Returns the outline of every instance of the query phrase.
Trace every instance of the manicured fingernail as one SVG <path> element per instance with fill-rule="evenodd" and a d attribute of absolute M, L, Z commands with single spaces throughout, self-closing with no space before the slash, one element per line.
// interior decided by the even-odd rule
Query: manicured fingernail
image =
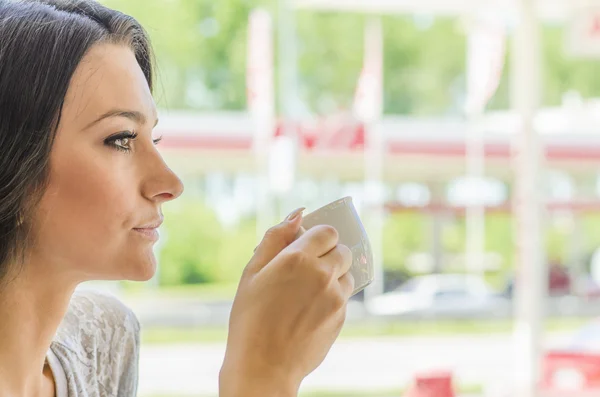
<path fill-rule="evenodd" d="M 305 207 L 302 207 L 295 210 L 286 217 L 286 221 L 291 222 L 295 220 L 305 209 Z"/>

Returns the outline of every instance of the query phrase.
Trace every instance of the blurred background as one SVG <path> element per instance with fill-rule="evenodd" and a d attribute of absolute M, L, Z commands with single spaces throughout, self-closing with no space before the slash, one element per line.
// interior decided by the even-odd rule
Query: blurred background
<path fill-rule="evenodd" d="M 376 282 L 350 301 L 346 326 L 324 365 L 308 377 L 302 387 L 302 396 L 422 396 L 427 387 L 441 387 L 435 396 L 479 396 L 584 395 L 600 388 L 600 307 L 600 9 L 593 1 L 547 0 L 534 1 L 380 0 L 99 0 L 140 20 L 152 38 L 158 66 L 156 97 L 160 115 L 161 153 L 186 184 L 184 196 L 164 208 L 165 220 L 156 252 L 159 262 L 157 276 L 148 283 L 90 283 L 91 287 L 109 290 L 133 308 L 143 325 L 139 396 L 146 397 L 216 396 L 230 308 L 241 272 L 265 230 L 302 205 L 309 212 L 343 196 L 351 196 L 369 234 L 375 252 Z"/>

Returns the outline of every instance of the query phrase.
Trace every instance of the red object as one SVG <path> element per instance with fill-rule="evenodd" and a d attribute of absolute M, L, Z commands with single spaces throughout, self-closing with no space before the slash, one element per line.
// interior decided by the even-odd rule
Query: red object
<path fill-rule="evenodd" d="M 456 397 L 453 389 L 452 374 L 447 371 L 440 371 L 438 372 L 431 372 L 419 374 L 415 377 L 415 381 L 411 388 L 407 392 L 403 397 Z"/>
<path fill-rule="evenodd" d="M 549 294 L 552 296 L 560 296 L 568 294 L 571 290 L 571 283 L 570 276 L 565 268 L 559 265 L 551 265 L 549 271 Z"/>
<path fill-rule="evenodd" d="M 311 125 L 305 125 L 301 123 L 293 123 L 283 120 L 279 120 L 275 129 L 274 136 L 277 137 L 292 133 L 298 137 L 301 147 L 306 150 L 313 151 L 325 150 L 326 151 L 363 151 L 365 143 L 365 125 L 353 119 L 351 115 L 342 114 L 332 117 L 323 119 L 319 122 Z"/>
<path fill-rule="evenodd" d="M 600 17 L 596 16 L 594 19 L 592 26 L 590 30 L 590 36 L 598 36 L 596 35 L 600 34 Z"/>
<path fill-rule="evenodd" d="M 543 361 L 543 371 L 541 385 L 541 390 L 544 396 L 574 396 L 600 395 L 600 353 L 577 352 L 561 351 L 551 351 L 546 354 Z"/>

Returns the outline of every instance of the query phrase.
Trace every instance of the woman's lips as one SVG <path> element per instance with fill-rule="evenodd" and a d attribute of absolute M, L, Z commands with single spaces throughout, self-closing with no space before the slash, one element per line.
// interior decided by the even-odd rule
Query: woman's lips
<path fill-rule="evenodd" d="M 156 241 L 159 239 L 159 233 L 157 228 L 134 228 L 133 230 L 143 236 L 151 240 Z"/>

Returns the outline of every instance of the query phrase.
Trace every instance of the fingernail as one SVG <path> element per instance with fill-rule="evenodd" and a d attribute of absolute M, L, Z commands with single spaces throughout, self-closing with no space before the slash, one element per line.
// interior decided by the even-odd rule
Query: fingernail
<path fill-rule="evenodd" d="M 305 207 L 302 207 L 295 210 L 286 217 L 286 221 L 291 222 L 295 220 L 305 209 Z"/>

